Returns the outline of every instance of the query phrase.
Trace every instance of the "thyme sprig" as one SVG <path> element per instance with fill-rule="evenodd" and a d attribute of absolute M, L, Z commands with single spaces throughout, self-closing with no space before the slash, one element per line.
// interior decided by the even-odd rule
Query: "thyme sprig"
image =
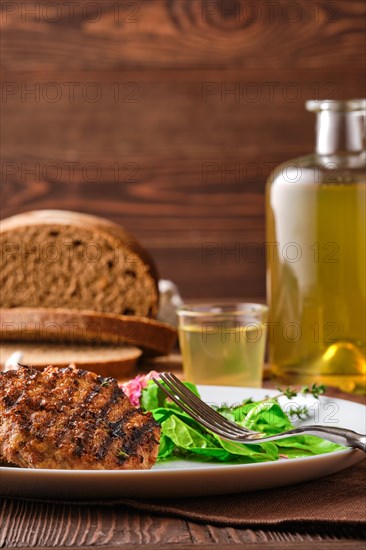
<path fill-rule="evenodd" d="M 318 399 L 320 395 L 323 395 L 327 389 L 325 385 L 318 385 L 314 383 L 309 387 L 308 385 L 304 386 L 299 390 L 292 387 L 288 387 L 284 389 L 278 386 L 276 389 L 281 393 L 271 398 L 274 399 L 284 396 L 289 399 L 296 397 L 299 393 L 304 395 L 309 394 L 313 396 L 314 398 Z"/>
<path fill-rule="evenodd" d="M 300 395 L 312 395 L 315 399 L 319 399 L 319 396 L 325 394 L 327 389 L 325 385 L 313 383 L 311 386 L 306 385 L 298 389 L 290 386 L 286 388 L 279 387 L 275 388 L 280 392 L 274 396 L 267 396 L 263 399 L 259 401 L 255 403 L 263 403 L 273 401 L 273 400 L 278 401 L 279 398 L 284 397 L 290 400 Z M 309 413 L 309 408 L 305 405 L 298 406 L 296 405 L 286 409 L 286 414 L 291 418 L 296 417 L 300 419 L 303 419 L 307 417 Z M 253 403 L 253 399 L 245 399 L 242 403 L 231 406 L 224 404 L 221 407 L 213 406 L 214 409 L 222 414 L 232 414 L 239 409 L 242 409 L 243 406 L 247 404 Z"/>

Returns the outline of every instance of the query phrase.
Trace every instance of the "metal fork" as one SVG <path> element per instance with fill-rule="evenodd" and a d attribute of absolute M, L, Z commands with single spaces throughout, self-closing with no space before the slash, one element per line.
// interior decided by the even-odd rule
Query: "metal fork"
<path fill-rule="evenodd" d="M 298 427 L 273 436 L 266 436 L 259 432 L 256 432 L 240 426 L 226 418 L 201 400 L 192 392 L 172 373 L 161 373 L 159 376 L 160 380 L 164 382 L 164 386 L 157 378 L 153 378 L 154 382 L 184 411 L 188 414 L 200 424 L 212 432 L 227 440 L 248 444 L 256 444 L 260 442 L 265 442 L 274 441 L 298 434 L 305 434 L 318 436 L 338 444 L 358 449 L 366 453 L 366 436 L 345 428 L 329 427 L 322 425 L 313 425 Z"/>

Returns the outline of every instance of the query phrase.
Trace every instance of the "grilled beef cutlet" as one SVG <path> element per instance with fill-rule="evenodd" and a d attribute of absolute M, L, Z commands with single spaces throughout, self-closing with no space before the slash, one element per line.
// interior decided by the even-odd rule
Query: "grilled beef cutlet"
<path fill-rule="evenodd" d="M 145 413 L 134 407 L 113 378 L 103 378 L 95 374 L 71 367 L 61 368 L 49 367 L 42 371 L 29 367 L 22 367 L 18 370 L 0 373 L 0 456 L 6 461 L 25 468 L 75 469 L 149 469 L 155 463 L 158 452 L 160 427 L 150 413 Z"/>

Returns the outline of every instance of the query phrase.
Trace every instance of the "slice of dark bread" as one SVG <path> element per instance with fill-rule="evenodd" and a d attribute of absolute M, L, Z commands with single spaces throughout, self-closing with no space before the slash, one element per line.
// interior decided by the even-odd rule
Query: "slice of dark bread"
<path fill-rule="evenodd" d="M 102 218 L 73 212 L 53 210 L 40 210 L 17 215 L 0 222 L 1 259 L 0 270 L 1 306 L 6 308 L 21 307 L 39 307 L 80 309 L 125 315 L 134 315 L 146 317 L 155 317 L 158 309 L 158 276 L 154 263 L 137 241 L 120 226 Z"/>
<path fill-rule="evenodd" d="M 126 375 L 131 374 L 138 360 L 142 353 L 138 348 L 130 346 L 120 346 L 106 345 L 102 346 L 82 345 L 44 344 L 17 342 L 15 343 L 0 343 L 0 366 L 4 369 L 7 360 L 14 351 L 21 351 L 23 355 L 21 362 L 22 364 L 42 369 L 50 365 L 61 368 L 69 366 L 72 362 L 78 368 L 84 369 L 98 374 L 105 377 L 112 377 L 118 379 L 124 379 Z"/>
<path fill-rule="evenodd" d="M 0 341 L 46 342 L 72 344 L 111 344 L 118 345 L 125 344 L 137 346 L 150 355 L 165 355 L 170 353 L 174 347 L 177 337 L 176 329 L 167 324 L 151 319 L 132 316 L 125 316 L 88 311 L 42 308 L 0 308 Z"/>

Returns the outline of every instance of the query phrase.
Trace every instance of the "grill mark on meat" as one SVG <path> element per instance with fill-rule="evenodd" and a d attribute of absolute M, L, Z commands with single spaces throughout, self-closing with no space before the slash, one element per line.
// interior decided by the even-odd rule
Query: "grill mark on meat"
<path fill-rule="evenodd" d="M 9 409 L 10 408 L 15 404 L 16 400 L 15 398 L 15 400 L 9 396 L 7 395 L 5 395 L 2 400 L 4 405 L 5 409 Z"/>
<path fill-rule="evenodd" d="M 25 411 L 16 411 L 16 415 L 19 426 L 23 431 L 30 431 L 31 429 L 31 422 Z"/>
<path fill-rule="evenodd" d="M 84 445 L 82 440 L 80 437 L 76 437 L 78 438 L 75 438 L 75 448 L 74 446 L 73 454 L 78 457 L 81 457 L 84 452 Z"/>
<path fill-rule="evenodd" d="M 115 384 L 112 390 L 112 394 L 110 397 L 111 403 L 114 404 L 123 396 L 125 398 L 126 398 L 121 390 L 116 383 Z"/>
<path fill-rule="evenodd" d="M 16 406 L 23 395 L 23 392 L 19 391 L 16 391 L 16 388 L 12 393 L 7 394 L 2 397 L 2 400 L 7 408 L 16 407 Z"/>
<path fill-rule="evenodd" d="M 112 396 L 110 396 L 110 400 L 106 402 L 106 404 L 100 409 L 99 414 L 99 418 L 106 419 L 107 419 L 112 408 L 111 406 L 112 400 Z M 117 385 L 116 381 L 112 379 L 107 379 L 116 385 L 116 388 L 113 389 L 113 392 L 114 396 L 117 392 L 119 396 L 119 398 L 123 401 L 127 399 L 127 398 L 122 391 Z M 106 386 L 106 390 L 110 392 L 110 386 Z"/>
<path fill-rule="evenodd" d="M 130 409 L 123 419 L 119 420 L 115 422 L 108 422 L 108 424 L 111 430 L 110 433 L 113 436 L 124 436 L 125 434 L 123 427 L 126 422 L 126 421 L 133 413 Z"/>
<path fill-rule="evenodd" d="M 150 414 L 142 414 L 141 410 L 133 407 L 114 379 L 99 377 L 91 373 L 68 367 L 61 369 L 48 367 L 43 371 L 38 371 L 29 367 L 22 367 L 18 370 L 0 374 L 0 443 L 1 453 L 5 460 L 22 467 L 41 468 L 57 468 L 98 469 L 113 468 L 118 469 L 151 467 L 157 457 L 160 428 Z"/>
<path fill-rule="evenodd" d="M 103 441 L 99 448 L 96 452 L 95 455 L 100 460 L 104 458 L 109 450 L 112 443 L 114 439 L 113 435 L 109 434 Z"/>
<path fill-rule="evenodd" d="M 136 410 L 132 409 L 128 409 L 121 419 L 115 422 L 108 422 L 110 430 L 106 437 L 101 444 L 97 452 L 96 451 L 96 456 L 100 459 L 104 458 L 113 442 L 117 438 L 122 438 L 126 436 L 125 432 L 124 427 L 129 420 L 136 414 Z"/>
<path fill-rule="evenodd" d="M 121 437 L 125 435 L 125 433 L 124 428 L 127 423 L 127 422 L 131 421 L 131 417 L 135 416 L 139 414 L 137 409 L 131 408 L 124 413 L 124 414 L 122 418 L 115 422 L 108 422 L 108 426 L 109 425 L 111 429 L 111 433 L 116 437 Z"/>
<path fill-rule="evenodd" d="M 133 428 L 130 438 L 124 441 L 122 447 L 122 451 L 126 453 L 129 457 L 135 454 L 140 441 L 145 434 L 151 430 L 154 423 L 153 418 L 140 427 Z M 153 442 L 156 443 L 156 441 L 154 438 Z"/>
<path fill-rule="evenodd" d="M 56 447 L 60 446 L 61 442 L 68 430 L 70 430 L 77 417 L 83 418 L 83 411 L 78 410 L 76 411 L 68 417 L 66 417 L 64 423 L 57 436 L 55 441 Z M 79 389 L 79 383 L 73 385 L 69 387 L 73 390 L 69 396 L 71 402 L 71 398 L 75 396 L 76 393 Z M 74 370 L 67 367 L 62 369 L 66 374 L 71 372 Z M 61 406 L 67 405 L 64 401 Z M 80 375 L 78 372 L 78 376 L 80 379 Z M 81 372 L 87 372 L 86 370 Z M 89 396 L 91 392 L 90 391 Z"/>
<path fill-rule="evenodd" d="M 86 403 L 90 403 L 94 397 L 100 393 L 100 386 L 96 385 L 92 390 L 86 397 L 84 401 Z"/>
<path fill-rule="evenodd" d="M 88 375 L 88 371 L 82 369 L 78 369 L 77 377 L 78 376 L 80 378 L 84 377 L 87 373 Z"/>
<path fill-rule="evenodd" d="M 41 435 L 42 439 L 44 439 L 49 429 L 50 428 L 54 426 L 56 420 L 55 417 L 53 417 L 49 415 L 49 417 L 47 421 L 43 421 L 42 426 L 38 428 L 37 432 Z M 34 433 L 37 430 L 33 430 Z"/>

